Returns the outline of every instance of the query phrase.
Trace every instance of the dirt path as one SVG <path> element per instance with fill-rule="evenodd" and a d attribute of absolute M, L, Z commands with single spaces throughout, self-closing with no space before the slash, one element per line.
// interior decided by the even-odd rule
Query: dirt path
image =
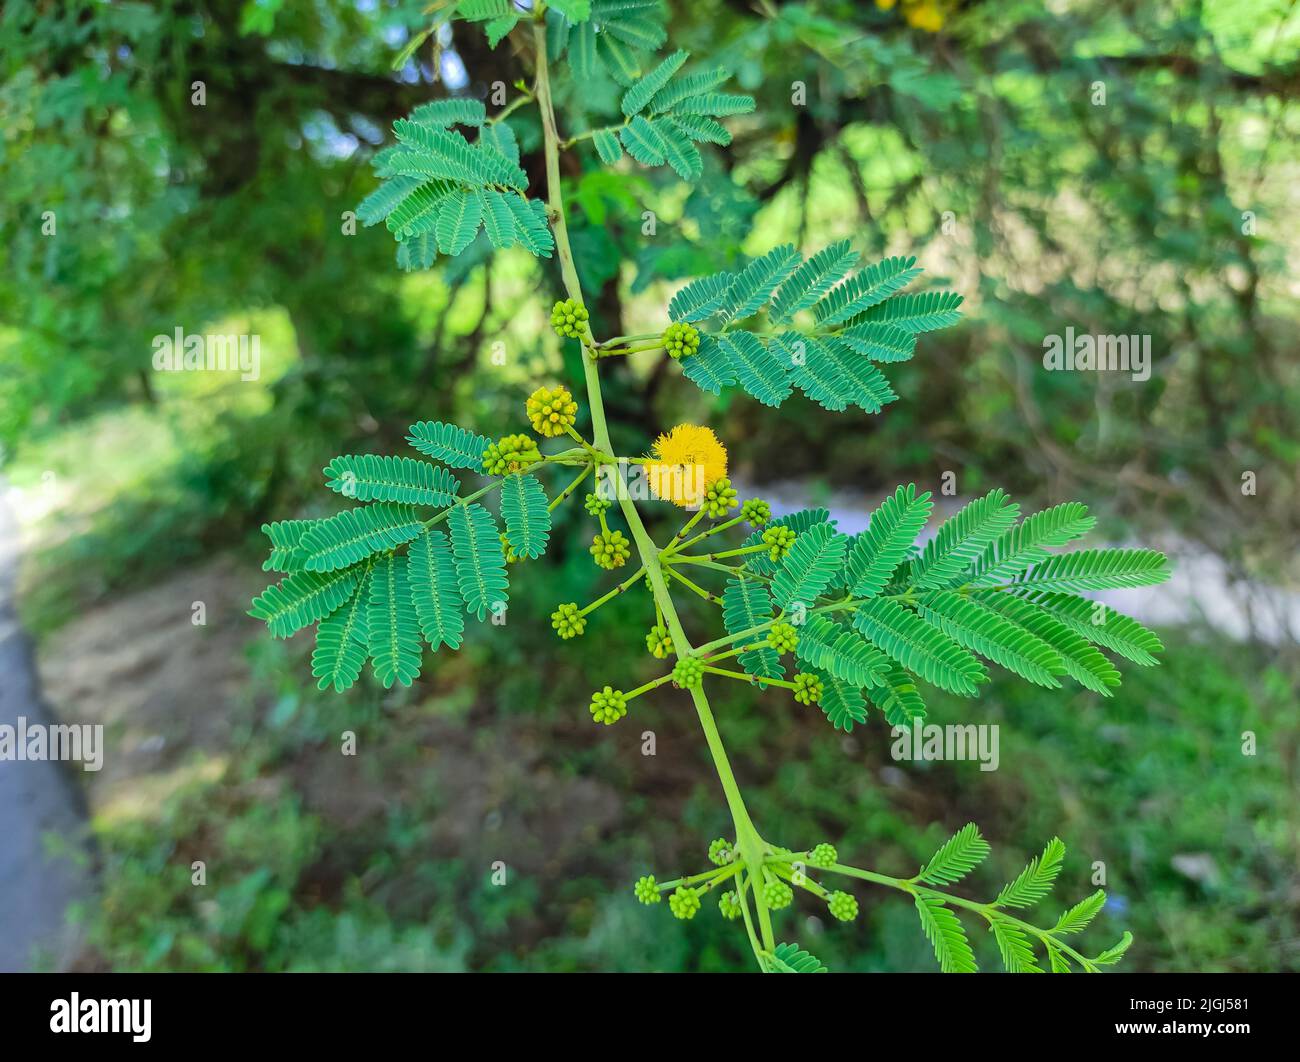
<path fill-rule="evenodd" d="M 65 857 L 51 857 L 46 853 L 45 834 L 52 833 L 71 844 L 84 843 L 85 818 L 79 794 L 61 763 L 0 761 L 0 972 L 64 966 L 76 946 L 76 933 L 65 924 L 67 904 L 88 894 L 88 876 Z M 14 603 L 18 548 L 17 526 L 6 501 L 7 485 L 0 479 L 0 725 L 16 726 L 20 715 L 30 724 L 48 724 L 51 720 L 40 698 L 30 646 L 19 625 Z"/>

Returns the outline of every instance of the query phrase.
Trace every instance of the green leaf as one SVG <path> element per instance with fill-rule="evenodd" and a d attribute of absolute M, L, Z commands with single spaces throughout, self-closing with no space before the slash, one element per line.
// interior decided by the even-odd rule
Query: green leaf
<path fill-rule="evenodd" d="M 907 556 L 917 537 L 928 521 L 933 506 L 928 491 L 917 496 L 915 483 L 900 487 L 872 513 L 867 530 L 856 536 L 848 556 L 845 581 L 854 597 L 870 598 L 879 595 L 889 583 L 899 565 Z"/>
<path fill-rule="evenodd" d="M 719 273 L 710 276 L 699 278 L 687 284 L 674 295 L 669 304 L 669 318 L 675 322 L 695 322 L 704 320 L 720 310 L 725 304 L 734 276 L 730 273 Z"/>
<path fill-rule="evenodd" d="M 955 914 L 943 905 L 942 899 L 927 895 L 916 895 L 915 904 L 922 927 L 934 950 L 942 973 L 977 973 L 977 966 L 963 927 Z"/>
<path fill-rule="evenodd" d="M 970 696 L 977 694 L 977 685 L 988 680 L 987 672 L 977 659 L 954 642 L 949 637 L 891 599 L 880 597 L 866 602 L 857 609 L 854 618 L 854 625 L 864 636 L 905 667 L 937 686 L 954 693 Z"/>
<path fill-rule="evenodd" d="M 999 907 L 1025 908 L 1033 906 L 1048 895 L 1060 871 L 1065 852 L 1065 845 L 1055 836 L 1049 842 L 1041 855 L 1034 857 L 1020 874 L 1000 891 L 992 905 Z"/>
<path fill-rule="evenodd" d="M 458 97 L 431 101 L 417 106 L 409 116 L 409 121 L 441 128 L 447 128 L 453 125 L 483 126 L 486 120 L 486 109 L 482 101 L 466 97 Z"/>
<path fill-rule="evenodd" d="M 580 23 L 590 18 L 592 14 L 592 7 L 591 0 L 548 0 L 548 9 L 557 11 L 572 23 Z"/>
<path fill-rule="evenodd" d="M 387 554 L 376 561 L 371 574 L 367 617 L 370 655 L 375 676 L 386 690 L 395 683 L 408 687 L 419 674 L 422 654 L 418 621 L 410 593 L 407 557 Z"/>
<path fill-rule="evenodd" d="M 875 361 L 885 363 L 895 363 L 909 360 L 914 354 L 916 343 L 916 335 L 889 324 L 874 322 L 866 322 L 847 328 L 838 334 L 838 338 L 856 353 Z"/>
<path fill-rule="evenodd" d="M 794 512 L 771 520 L 762 528 L 751 533 L 742 544 L 743 548 L 756 545 L 761 541 L 763 532 L 769 528 L 777 526 L 790 528 L 798 535 L 810 530 L 821 524 L 827 524 L 833 527 L 833 522 L 829 520 L 829 510 L 823 507 L 815 507 Z M 757 553 L 748 556 L 744 565 L 748 570 L 761 575 L 772 575 L 777 567 L 766 553 Z"/>
<path fill-rule="evenodd" d="M 700 336 L 700 347 L 696 354 L 684 360 L 683 375 L 702 389 L 716 395 L 725 387 L 733 385 L 736 381 L 735 366 L 728 350 L 722 346 L 714 336 L 702 332 Z"/>
<path fill-rule="evenodd" d="M 504 197 L 513 217 L 518 243 L 535 256 L 550 258 L 553 252 L 554 244 L 545 209 L 539 201 L 528 199 L 522 196 L 509 195 Z"/>
<path fill-rule="evenodd" d="M 624 115 L 630 118 L 645 109 L 670 80 L 688 58 L 688 52 L 678 50 L 669 55 L 655 68 L 638 81 L 622 98 L 621 108 Z"/>
<path fill-rule="evenodd" d="M 505 194 L 492 189 L 485 189 L 482 194 L 482 221 L 489 240 L 495 248 L 502 249 L 514 246 L 517 241 L 516 227 L 512 210 Z"/>
<path fill-rule="evenodd" d="M 386 501 L 425 506 L 449 506 L 455 501 L 461 483 L 444 468 L 411 458 L 368 454 L 336 456 L 323 470 L 329 489 L 360 502 Z"/>
<path fill-rule="evenodd" d="M 960 880 L 988 856 L 990 848 L 986 840 L 982 837 L 976 824 L 968 823 L 944 843 L 919 872 L 914 880 L 933 885 L 949 885 Z"/>
<path fill-rule="evenodd" d="M 423 636 L 435 652 L 442 644 L 453 650 L 460 648 L 464 627 L 455 561 L 445 534 L 432 527 L 409 546 L 408 576 L 412 601 Z"/>
<path fill-rule="evenodd" d="M 765 587 L 754 580 L 734 577 L 729 579 L 722 596 L 723 622 L 727 633 L 736 634 L 770 621 L 773 617 L 773 608 L 770 597 Z M 785 670 L 776 651 L 765 646 L 740 654 L 737 659 L 745 672 L 759 678 L 783 678 Z M 763 635 L 755 635 L 755 641 L 762 641 Z"/>
<path fill-rule="evenodd" d="M 1044 609 L 1054 618 L 1081 636 L 1106 648 L 1139 665 L 1152 666 L 1158 663 L 1154 655 L 1164 650 L 1163 644 L 1157 635 L 1137 621 L 1100 602 L 1064 594 L 1038 592 L 1025 595 L 1026 600 Z"/>
<path fill-rule="evenodd" d="M 421 421 L 408 428 L 407 442 L 420 452 L 452 467 L 481 470 L 484 452 L 491 441 L 483 436 L 453 424 L 429 421 Z"/>
<path fill-rule="evenodd" d="M 815 358 L 824 362 L 826 367 L 820 370 L 819 379 L 825 379 L 828 375 L 837 380 L 837 393 L 840 398 L 870 413 L 880 412 L 884 405 L 896 400 L 897 396 L 880 370 L 868 360 L 863 358 L 834 337 L 809 338 L 810 359 Z"/>
<path fill-rule="evenodd" d="M 869 688 L 866 694 L 883 714 L 891 727 L 910 726 L 914 721 L 925 718 L 926 709 L 913 677 L 907 671 L 892 662 L 890 667 L 879 675 L 880 684 Z"/>
<path fill-rule="evenodd" d="M 1016 579 L 1015 590 L 1064 591 L 1074 592 L 1116 588 L 1132 588 L 1160 584 L 1170 577 L 1167 557 L 1157 551 L 1142 549 L 1088 549 L 1066 554 L 1054 555 L 1036 564 Z"/>
<path fill-rule="evenodd" d="M 1057 933 L 1074 933 L 1081 932 L 1104 906 L 1106 899 L 1106 892 L 1100 889 L 1063 913 L 1050 932 Z"/>
<path fill-rule="evenodd" d="M 821 615 L 812 614 L 800 629 L 796 657 L 808 664 L 821 669 L 855 687 L 874 686 L 889 663 L 884 655 L 853 632 Z"/>
<path fill-rule="evenodd" d="M 386 226 L 400 241 L 432 230 L 436 226 L 439 209 L 454 188 L 438 181 L 423 184 L 409 192 L 385 219 Z"/>
<path fill-rule="evenodd" d="M 272 547 L 270 555 L 263 565 L 263 571 L 293 572 L 302 570 L 305 558 L 301 548 L 301 540 L 304 534 L 315 525 L 316 521 L 306 520 L 285 520 L 262 525 L 261 531 L 268 536 Z"/>
<path fill-rule="evenodd" d="M 1019 514 L 1019 505 L 1010 501 L 1003 490 L 995 489 L 988 494 L 969 503 L 944 523 L 929 543 L 911 570 L 912 585 L 926 589 L 946 588 L 957 582 L 963 569 L 994 540 L 1014 524 Z"/>
<path fill-rule="evenodd" d="M 858 272 L 848 280 L 833 289 L 813 307 L 814 316 L 819 326 L 825 328 L 847 321 L 888 298 L 916 278 L 923 270 L 915 266 L 916 258 L 895 256 L 886 259 Z"/>
<path fill-rule="evenodd" d="M 918 603 L 919 615 L 941 629 L 958 644 L 996 663 L 1031 682 L 1047 688 L 1061 688 L 1056 676 L 1066 672 L 1060 653 L 1040 638 L 977 601 L 959 596 L 949 591 L 935 591 L 923 596 Z"/>
<path fill-rule="evenodd" d="M 984 603 L 1043 640 L 1060 654 L 1065 673 L 1087 688 L 1108 697 L 1111 687 L 1121 685 L 1121 675 L 1112 663 L 1083 637 L 1059 621 L 1045 610 L 1030 602 L 1004 593 L 996 593 L 980 598 Z"/>
<path fill-rule="evenodd" d="M 575 26 L 570 40 L 569 61 L 574 74 L 581 81 L 588 81 L 596 76 L 598 64 L 596 47 L 597 37 L 595 25 L 590 21 Z"/>
<path fill-rule="evenodd" d="M 728 363 L 733 377 L 738 381 L 745 391 L 764 405 L 777 408 L 790 394 L 791 388 L 782 365 L 775 360 L 761 341 L 749 332 L 738 331 L 717 335 L 714 339 L 717 348 Z"/>
<path fill-rule="evenodd" d="M 318 680 L 318 688 L 322 690 L 332 687 L 336 692 L 343 692 L 355 684 L 363 670 L 368 654 L 368 623 L 369 571 L 361 578 L 351 598 L 342 606 L 319 624 L 315 649 L 312 656 L 312 673 Z"/>
<path fill-rule="evenodd" d="M 951 292 L 926 292 L 915 294 L 897 296 L 875 306 L 863 313 L 859 322 L 877 322 L 889 324 L 910 333 L 922 333 L 953 325 L 960 319 L 959 307 L 964 300 L 962 295 Z"/>
<path fill-rule="evenodd" d="M 753 260 L 736 275 L 726 295 L 725 311 L 728 318 L 733 321 L 742 320 L 754 314 L 766 303 L 778 286 L 784 282 L 798 265 L 801 258 L 792 244 L 784 244 Z"/>
<path fill-rule="evenodd" d="M 645 116 L 637 115 L 619 133 L 624 147 L 633 158 L 645 165 L 652 166 L 664 165 L 666 158 L 666 146 L 661 135 Z"/>
<path fill-rule="evenodd" d="M 597 53 L 601 63 L 614 80 L 625 87 L 633 85 L 643 74 L 643 69 L 635 49 L 616 37 L 605 32 L 597 35 Z"/>
<path fill-rule="evenodd" d="M 330 615 L 350 597 L 361 577 L 361 569 L 351 568 L 322 574 L 314 571 L 297 572 L 265 590 L 252 601 L 248 616 L 265 621 L 273 638 L 288 638 L 301 629 Z"/>
<path fill-rule="evenodd" d="M 777 946 L 769 961 L 773 972 L 784 973 L 826 973 L 827 969 L 817 958 L 794 943 L 782 943 Z"/>
<path fill-rule="evenodd" d="M 675 79 L 655 97 L 655 111 L 660 112 L 671 112 L 682 101 L 711 91 L 729 80 L 731 73 L 726 68 L 717 67 L 691 73 Z"/>
<path fill-rule="evenodd" d="M 457 506 L 450 511 L 448 521 L 460 590 L 468 611 L 482 621 L 493 605 L 508 601 L 506 567 L 499 536 L 492 515 L 478 503 Z"/>
<path fill-rule="evenodd" d="M 357 218 L 366 226 L 371 226 L 383 220 L 397 208 L 414 190 L 422 185 L 423 179 L 417 176 L 395 176 L 383 182 L 357 206 Z"/>
<path fill-rule="evenodd" d="M 855 724 L 864 724 L 867 719 L 866 703 L 861 689 L 852 683 L 844 681 L 821 669 L 812 668 L 823 683 L 823 694 L 818 706 L 834 728 L 846 733 L 851 732 Z"/>
<path fill-rule="evenodd" d="M 507 539 L 511 548 L 518 556 L 534 559 L 546 551 L 551 527 L 551 515 L 545 490 L 535 476 L 521 473 L 506 476 L 501 485 L 501 513 L 505 523 Z"/>
<path fill-rule="evenodd" d="M 476 235 L 482 219 L 483 203 L 477 191 L 456 191 L 449 196 L 440 210 L 435 232 L 440 253 L 457 256 L 466 248 Z"/>
<path fill-rule="evenodd" d="M 836 532 L 829 523 L 817 525 L 804 532 L 798 532 L 794 543 L 777 570 L 772 587 L 773 596 L 779 608 L 788 609 L 797 601 L 811 607 L 817 598 L 826 588 L 842 563 L 847 544 L 847 536 Z"/>
<path fill-rule="evenodd" d="M 1071 971 L 1068 960 L 1060 947 L 1053 943 L 1051 938 L 1044 938 L 1044 943 L 1049 959 L 1051 973 L 1070 973 Z"/>
<path fill-rule="evenodd" d="M 686 127 L 673 118 L 662 117 L 651 120 L 651 126 L 659 136 L 666 163 L 685 180 L 697 180 L 703 173 L 703 161 L 699 151 L 694 145 Z"/>
<path fill-rule="evenodd" d="M 990 922 L 990 928 L 994 935 L 1004 966 L 1008 973 L 1041 973 L 1030 939 L 1020 927 L 1013 923 L 995 916 Z"/>
<path fill-rule="evenodd" d="M 424 530 L 414 507 L 382 502 L 345 511 L 319 522 L 304 534 L 301 544 L 304 556 L 304 570 L 319 572 L 345 568 L 375 553 L 393 548 L 418 536 Z"/>
<path fill-rule="evenodd" d="M 596 130 L 592 138 L 594 146 L 601 161 L 608 165 L 612 165 L 620 161 L 623 156 L 623 150 L 618 138 L 615 134 L 606 129 Z"/>
<path fill-rule="evenodd" d="M 1092 963 L 1099 965 L 1113 965 L 1117 963 L 1131 945 L 1133 938 L 1131 932 L 1125 931 L 1120 941 L 1091 960 Z"/>
<path fill-rule="evenodd" d="M 845 239 L 829 246 L 798 266 L 782 285 L 772 304 L 771 319 L 777 323 L 787 323 L 796 313 L 813 305 L 854 266 L 859 256 L 857 252 L 851 249 L 849 240 Z"/>
<path fill-rule="evenodd" d="M 973 565 L 970 574 L 974 586 L 995 586 L 1008 582 L 1034 563 L 1050 557 L 1047 547 L 1060 547 L 1090 531 L 1096 522 L 1088 513 L 1087 507 L 1081 503 L 1067 502 L 1031 515 L 1018 525 L 1009 529 L 987 547 L 984 553 Z"/>

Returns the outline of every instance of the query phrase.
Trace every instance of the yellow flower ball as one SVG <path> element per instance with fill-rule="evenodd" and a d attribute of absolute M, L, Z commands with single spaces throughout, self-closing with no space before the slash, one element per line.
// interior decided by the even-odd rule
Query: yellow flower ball
<path fill-rule="evenodd" d="M 671 502 L 684 508 L 698 508 L 703 502 L 708 488 L 727 475 L 727 450 L 710 428 L 681 423 L 657 438 L 652 447 L 652 460 L 646 467 L 651 493 L 657 498 Z"/>

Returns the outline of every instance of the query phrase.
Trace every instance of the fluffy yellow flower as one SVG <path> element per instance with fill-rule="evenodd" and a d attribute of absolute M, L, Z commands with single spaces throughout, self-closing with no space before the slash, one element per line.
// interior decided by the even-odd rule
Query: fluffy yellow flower
<path fill-rule="evenodd" d="M 727 475 L 727 450 L 710 428 L 681 423 L 657 438 L 652 448 L 653 460 L 646 465 L 650 489 L 654 496 L 686 508 L 696 508 L 703 502 L 707 488 Z"/>
<path fill-rule="evenodd" d="M 913 27 L 929 33 L 937 33 L 942 29 L 945 20 L 943 13 L 936 4 L 928 2 L 905 6 L 904 15 L 907 22 Z"/>

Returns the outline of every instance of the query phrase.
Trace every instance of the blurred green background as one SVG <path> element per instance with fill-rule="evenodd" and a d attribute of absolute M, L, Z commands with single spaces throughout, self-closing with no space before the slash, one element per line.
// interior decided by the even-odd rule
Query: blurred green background
<path fill-rule="evenodd" d="M 564 515 L 547 559 L 514 571 L 509 627 L 475 627 L 462 653 L 440 657 L 411 690 L 319 694 L 309 679 L 310 635 L 272 643 L 243 611 L 264 584 L 262 521 L 334 511 L 319 470 L 336 452 L 398 452 L 411 421 L 450 419 L 493 436 L 519 429 L 528 390 L 581 372 L 545 322 L 559 285 L 553 264 L 478 247 L 425 273 L 400 272 L 386 231 L 344 232 L 392 121 L 429 97 L 486 94 L 527 74 L 511 38 L 491 50 L 478 26 L 434 27 L 446 5 L 386 0 L 8 3 L 0 16 L 3 273 L 0 277 L 0 470 L 24 532 L 20 607 L 55 712 L 108 727 L 109 760 L 85 785 L 94 839 L 88 855 L 98 892 L 75 912 L 85 930 L 77 968 L 130 970 L 746 970 L 745 935 L 708 910 L 688 924 L 633 902 L 631 881 L 693 870 L 729 822 L 693 713 L 671 690 L 641 700 L 630 726 L 593 728 L 585 708 L 591 688 L 660 669 L 642 649 L 648 603 L 620 598 L 571 643 L 555 640 L 546 617 L 557 601 L 590 600 L 609 584 L 587 557 L 581 509 Z M 1180 566 L 1175 583 L 1137 596 L 1169 648 L 1159 669 L 1129 668 L 1114 699 L 996 680 L 977 703 L 930 696 L 930 720 L 1001 724 L 1001 764 L 893 764 L 883 719 L 843 736 L 785 698 L 719 689 L 715 712 L 761 832 L 799 845 L 829 839 L 858 864 L 906 875 L 954 828 L 974 819 L 995 848 L 976 885 L 989 893 L 1056 833 L 1069 845 L 1060 899 L 1086 896 L 1099 861 L 1111 896 L 1096 937 L 1135 932 L 1127 970 L 1300 970 L 1297 651 L 1298 290 L 1300 14 L 1285 0 L 856 3 L 698 2 L 672 4 L 670 43 L 729 67 L 758 104 L 692 190 L 667 170 L 602 169 L 592 153 L 566 154 L 565 188 L 579 267 L 600 334 L 656 331 L 677 285 L 790 239 L 808 252 L 847 235 L 864 254 L 916 253 L 931 277 L 966 295 L 962 325 L 922 338 L 916 358 L 889 375 L 901 398 L 880 415 L 826 414 L 797 398 L 778 411 L 704 395 L 655 354 L 608 366 L 606 394 L 620 450 L 641 453 L 655 433 L 684 419 L 713 423 L 749 489 L 854 514 L 901 481 L 936 490 L 950 471 L 963 498 L 1003 485 L 1028 508 L 1078 498 L 1102 518 L 1097 538 L 1165 547 Z M 832 928 L 799 907 L 786 930 L 836 970 L 931 970 L 934 961 L 905 901 L 862 888 L 863 919 Z M 176 330 L 260 335 L 261 377 L 151 371 L 151 337 Z M 1065 330 L 1152 336 L 1152 378 L 1043 371 L 1043 337 Z M 601 79 L 559 92 L 560 117 L 613 111 L 619 86 Z M 542 183 L 534 112 L 512 117 L 534 185 Z M 356 732 L 359 755 L 339 756 L 341 732 Z M 206 862 L 208 885 L 191 886 L 191 861 Z M 657 756 L 641 755 L 641 731 L 656 732 Z"/>

